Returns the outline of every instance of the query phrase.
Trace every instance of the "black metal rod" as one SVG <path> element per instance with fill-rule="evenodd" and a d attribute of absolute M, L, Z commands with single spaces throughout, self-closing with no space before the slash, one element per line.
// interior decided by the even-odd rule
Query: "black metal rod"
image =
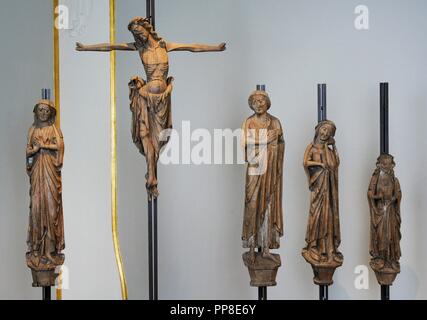
<path fill-rule="evenodd" d="M 327 89 L 326 84 L 322 84 L 322 93 L 323 111 L 323 120 L 327 120 Z"/>
<path fill-rule="evenodd" d="M 380 152 L 388 154 L 389 152 L 389 83 L 380 83 Z"/>
<path fill-rule="evenodd" d="M 45 287 L 42 287 L 42 300 L 51 300 L 51 287 L 49 286 Z M 46 99 L 50 100 L 50 89 L 43 88 L 41 91 L 42 99 Z"/>
<path fill-rule="evenodd" d="M 151 0 L 151 23 L 153 27 L 153 30 L 157 29 L 156 28 L 155 10 L 155 0 Z"/>
<path fill-rule="evenodd" d="M 157 223 L 157 198 L 154 198 L 149 195 L 148 206 L 148 226 L 149 248 L 149 300 L 158 300 L 158 246 Z M 146 17 L 149 19 L 154 31 L 155 29 L 155 0 L 146 0 Z"/>
<path fill-rule="evenodd" d="M 258 300 L 260 301 L 267 300 L 267 287 L 265 286 L 261 286 L 263 287 L 258 287 Z M 262 252 L 262 248 L 260 247 L 258 247 L 258 252 L 260 253 Z"/>
<path fill-rule="evenodd" d="M 50 100 L 51 94 L 51 90 L 49 89 L 43 88 L 42 90 L 41 88 L 41 93 L 42 99 L 45 99 Z"/>
<path fill-rule="evenodd" d="M 146 0 L 146 19 L 147 17 L 150 21 L 151 24 L 151 0 Z"/>
<path fill-rule="evenodd" d="M 42 287 L 42 299 L 47 301 L 51 300 L 51 287 L 49 286 L 47 287 Z"/>
<path fill-rule="evenodd" d="M 256 85 L 256 90 L 259 91 L 265 91 L 266 89 L 266 85 L 262 84 L 261 85 L 259 84 Z"/>
<path fill-rule="evenodd" d="M 318 123 L 327 119 L 327 89 L 326 84 L 318 84 Z"/>
<path fill-rule="evenodd" d="M 148 247 L 149 261 L 149 300 L 153 300 L 153 236 L 152 232 L 153 228 L 152 209 L 152 201 L 151 196 L 149 196 L 148 203 L 148 243 L 149 249 Z"/>
<path fill-rule="evenodd" d="M 317 85 L 318 107 L 317 109 L 318 113 L 318 122 L 324 121 L 327 120 L 327 87 L 325 83 Z M 328 286 L 326 285 L 319 285 L 319 300 L 328 300 Z"/>
<path fill-rule="evenodd" d="M 390 300 L 390 286 L 386 285 L 381 285 L 381 300 Z"/>
<path fill-rule="evenodd" d="M 258 300 L 261 301 L 266 301 L 267 299 L 267 287 L 263 286 L 264 287 L 258 287 Z"/>
<path fill-rule="evenodd" d="M 262 287 L 258 287 L 258 300 L 262 301 L 263 300 L 267 300 L 267 287 L 263 286 Z M 256 86 L 256 90 L 259 91 L 264 91 L 266 90 L 266 86 L 265 85 L 257 84 Z M 258 252 L 262 252 L 262 248 L 260 246 L 258 249 Z"/>
<path fill-rule="evenodd" d="M 381 154 L 389 154 L 389 85 L 386 81 L 385 83 L 380 83 L 380 150 Z M 387 285 L 381 285 L 381 300 L 390 300 L 390 287 Z"/>
<path fill-rule="evenodd" d="M 317 87 L 317 99 L 318 105 L 317 103 L 318 118 L 318 122 L 321 122 L 322 120 L 322 89 L 321 84 L 318 84 Z"/>
<path fill-rule="evenodd" d="M 328 300 L 328 286 L 326 285 L 319 285 L 319 300 L 326 301 L 324 300 Z"/>
<path fill-rule="evenodd" d="M 262 287 L 258 287 L 258 300 L 261 301 L 266 301 L 267 299 L 267 287 L 263 286 Z"/>
<path fill-rule="evenodd" d="M 157 198 L 154 198 L 154 215 L 153 238 L 154 246 L 153 255 L 154 265 L 153 286 L 153 296 L 154 300 L 158 300 L 158 232 L 157 234 L 158 228 L 158 223 L 157 206 L 158 208 L 157 202 Z"/>

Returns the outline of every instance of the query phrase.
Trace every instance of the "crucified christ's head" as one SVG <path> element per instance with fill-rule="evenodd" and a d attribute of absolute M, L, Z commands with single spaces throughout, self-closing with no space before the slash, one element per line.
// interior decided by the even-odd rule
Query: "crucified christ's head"
<path fill-rule="evenodd" d="M 162 39 L 162 38 L 158 36 L 156 32 L 154 31 L 149 19 L 148 18 L 140 17 L 136 17 L 132 19 L 128 25 L 128 29 L 133 35 L 135 39 L 135 40 L 139 40 L 143 42 L 143 43 L 147 42 L 150 35 L 152 36 L 154 40 L 159 41 L 163 40 Z"/>

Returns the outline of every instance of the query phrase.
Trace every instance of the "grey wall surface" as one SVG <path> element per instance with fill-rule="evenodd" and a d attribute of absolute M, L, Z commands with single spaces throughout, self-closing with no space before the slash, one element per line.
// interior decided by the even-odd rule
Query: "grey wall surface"
<path fill-rule="evenodd" d="M 30 271 L 26 266 L 25 258 L 29 207 L 29 180 L 25 170 L 25 153 L 27 132 L 33 121 L 33 108 L 35 104 L 41 97 L 41 88 L 52 88 L 53 69 L 52 56 L 52 2 L 48 0 L 31 1 L 23 0 L 12 1 L 8 0 L 0 0 L 0 37 L 2 45 L 0 52 L 0 103 L 1 107 L 0 128 L 0 255 L 2 263 L 0 274 L 0 299 L 40 299 L 42 290 L 31 287 L 32 280 Z"/>
<path fill-rule="evenodd" d="M 393 299 L 426 299 L 427 295 L 425 233 L 427 201 L 423 187 L 426 175 L 422 162 L 426 156 L 425 139 L 427 132 L 425 124 L 427 99 L 425 58 L 427 51 L 425 40 L 427 3 L 423 1 L 347 0 L 304 1 L 206 0 L 185 0 L 181 1 L 157 1 L 157 32 L 167 40 L 177 42 L 227 42 L 227 51 L 223 53 L 170 53 L 170 75 L 175 77 L 172 107 L 174 127 L 181 131 L 181 121 L 190 120 L 192 129 L 239 128 L 244 119 L 251 114 L 246 99 L 257 83 L 265 83 L 273 104 L 270 113 L 280 118 L 284 127 L 286 142 L 284 193 L 285 233 L 280 251 L 283 263 L 277 278 L 279 286 L 269 289 L 269 299 L 317 299 L 318 291 L 312 282 L 312 270 L 300 254 L 304 241 L 308 214 L 309 194 L 301 160 L 306 147 L 313 137 L 316 120 L 316 83 L 328 83 L 328 117 L 336 122 L 338 129 L 336 138 L 342 161 L 340 175 L 340 202 L 344 264 L 335 274 L 335 283 L 329 290 L 331 299 L 378 299 L 380 292 L 374 274 L 370 271 L 369 290 L 357 290 L 354 285 L 356 265 L 368 265 L 369 214 L 366 191 L 379 151 L 379 81 L 390 81 L 390 151 L 397 160 L 396 173 L 400 179 L 403 191 L 402 216 L 402 270 L 391 290 Z M 257 291 L 249 286 L 249 276 L 242 262 L 241 234 L 245 170 L 243 165 L 159 165 L 159 296 L 163 299 L 256 299 Z M 146 76 L 136 53 L 125 52 L 118 55 L 119 207 L 121 239 L 131 299 L 147 298 L 147 246 L 146 197 L 144 188 L 145 160 L 139 155 L 130 138 L 130 118 L 127 83 L 132 75 Z M 125 29 L 132 16 L 145 15 L 145 9 L 139 0 L 118 1 L 118 41 L 132 41 L 131 34 Z M 354 28 L 355 7 L 360 4 L 368 5 L 370 15 L 370 30 L 360 32 Z"/>
<path fill-rule="evenodd" d="M 64 299 L 120 299 L 120 285 L 114 256 L 111 232 L 110 151 L 110 122 L 109 55 L 100 53 L 81 53 L 75 51 L 75 42 L 90 43 L 107 42 L 109 38 L 109 0 L 83 1 L 68 0 L 60 2 L 69 7 L 72 24 L 70 30 L 62 30 L 60 35 L 61 57 L 62 128 L 66 145 L 63 174 L 63 195 L 65 219 L 66 245 L 66 264 L 69 274 L 69 288 L 63 292 Z"/>
<path fill-rule="evenodd" d="M 356 265 L 368 265 L 369 215 L 366 192 L 379 150 L 379 81 L 390 81 L 390 150 L 397 162 L 396 173 L 403 189 L 401 273 L 390 291 L 393 299 L 427 299 L 425 233 L 427 201 L 423 188 L 426 175 L 422 162 L 427 155 L 423 137 L 427 135 L 426 45 L 425 40 L 427 3 L 422 0 L 403 1 L 367 0 L 363 2 L 370 9 L 370 30 L 358 31 L 354 26 L 356 0 L 293 1 L 271 0 L 192 0 L 168 1 L 158 0 L 157 5 L 157 31 L 167 40 L 179 42 L 227 43 L 227 52 L 195 54 L 180 52 L 170 54 L 170 75 L 175 77 L 172 105 L 174 127 L 181 133 L 181 121 L 191 121 L 191 129 L 237 129 L 251 113 L 246 99 L 257 83 L 265 84 L 273 102 L 271 113 L 281 119 L 286 139 L 284 194 L 285 233 L 280 250 L 282 265 L 277 276 L 278 286 L 269 290 L 269 299 L 317 299 L 318 292 L 312 281 L 312 271 L 301 255 L 307 223 L 309 194 L 302 164 L 304 150 L 313 137 L 316 120 L 316 83 L 328 83 L 328 117 L 336 122 L 338 129 L 336 138 L 341 157 L 340 178 L 340 197 L 343 267 L 337 270 L 329 293 L 331 299 L 377 299 L 380 294 L 374 274 L 369 272 L 369 290 L 357 290 L 354 285 Z M 120 289 L 111 236 L 109 113 L 109 55 L 104 53 L 76 53 L 74 43 L 108 42 L 108 0 L 89 1 L 62 0 L 70 9 L 72 29 L 61 31 L 61 117 L 66 146 L 63 173 L 64 208 L 66 240 L 66 266 L 69 272 L 69 289 L 63 291 L 64 299 L 120 299 Z M 257 290 L 249 286 L 249 276 L 242 262 L 241 231 L 243 208 L 245 165 L 159 165 L 159 298 L 167 299 L 256 299 Z M 0 276 L 0 298 L 40 298 L 40 291 L 30 287 L 31 279 L 24 260 L 28 207 L 28 184 L 24 164 L 25 135 L 32 120 L 32 107 L 41 87 L 50 86 L 52 70 L 50 1 L 3 1 L 5 10 L 0 12 L 2 47 L 0 52 L 2 115 L 0 119 L 0 204 L 0 253 L 3 261 Z M 146 76 L 136 52 L 119 52 L 117 67 L 119 221 L 122 250 L 131 299 L 146 299 L 148 290 L 146 193 L 144 184 L 145 160 L 137 151 L 130 138 L 130 116 L 127 83 L 132 75 Z M 126 24 L 134 16 L 145 15 L 145 1 L 117 1 L 117 40 L 124 43 L 132 40 Z M 31 21 L 31 31 L 44 32 L 47 37 L 29 36 L 28 24 L 18 21 Z"/>

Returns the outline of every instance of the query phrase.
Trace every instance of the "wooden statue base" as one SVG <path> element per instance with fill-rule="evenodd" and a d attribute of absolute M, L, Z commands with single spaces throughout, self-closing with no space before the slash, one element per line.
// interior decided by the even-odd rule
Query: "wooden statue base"
<path fill-rule="evenodd" d="M 377 280 L 380 285 L 384 285 L 391 286 L 396 278 L 398 273 L 400 273 L 400 266 L 396 265 L 394 269 L 390 266 L 383 266 L 379 267 L 379 263 L 378 262 L 374 260 L 375 261 L 371 261 L 370 265 L 373 270 L 375 273 Z"/>
<path fill-rule="evenodd" d="M 33 283 L 32 284 L 33 287 L 44 287 L 55 286 L 55 281 L 58 275 L 55 271 L 56 270 L 47 270 L 41 271 L 31 270 L 32 272 Z"/>
<path fill-rule="evenodd" d="M 316 266 L 312 265 L 312 267 L 314 275 L 313 280 L 316 285 L 324 285 L 328 286 L 333 284 L 333 275 L 337 266 L 336 267 L 326 266 Z"/>
<path fill-rule="evenodd" d="M 390 272 L 388 272 L 385 270 L 381 272 L 375 271 L 375 273 L 377 280 L 380 285 L 386 285 L 391 286 L 396 278 L 398 273 L 394 271 Z"/>
<path fill-rule="evenodd" d="M 340 267 L 343 263 L 342 256 L 338 256 L 336 260 L 321 262 L 314 260 L 310 254 L 307 250 L 303 250 L 302 254 L 306 261 L 311 264 L 313 270 L 314 276 L 313 280 L 316 285 L 324 285 L 328 286 L 333 284 L 333 276 L 336 268 Z"/>
<path fill-rule="evenodd" d="M 251 280 L 250 285 L 254 287 L 259 287 L 276 286 L 276 277 L 278 269 L 281 265 L 280 255 L 276 254 L 270 254 L 264 258 L 261 252 L 255 252 L 254 255 L 247 252 L 242 255 L 245 266 L 248 267 L 249 272 Z"/>
<path fill-rule="evenodd" d="M 32 287 L 40 287 L 55 286 L 55 281 L 58 275 L 55 271 L 57 267 L 61 266 L 64 263 L 65 257 L 63 254 L 53 254 L 49 260 L 45 257 L 37 255 L 31 252 L 27 252 L 26 257 L 27 266 L 31 269 L 33 281 Z"/>

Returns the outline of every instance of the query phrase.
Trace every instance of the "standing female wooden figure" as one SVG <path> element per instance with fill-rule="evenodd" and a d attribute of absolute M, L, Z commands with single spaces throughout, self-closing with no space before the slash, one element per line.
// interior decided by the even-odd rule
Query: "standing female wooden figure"
<path fill-rule="evenodd" d="M 311 193 L 310 198 L 310 205 L 308 223 L 306 237 L 306 247 L 302 250 L 302 254 L 306 261 L 312 265 L 314 276 L 314 283 L 318 285 L 329 285 L 333 283 L 332 277 L 336 268 L 342 265 L 343 261 L 343 256 L 338 249 L 341 241 L 339 215 L 338 188 L 338 169 L 340 162 L 334 138 L 336 130 L 336 126 L 332 121 L 324 120 L 317 125 L 315 131 L 315 136 L 313 142 L 309 144 L 304 155 L 304 166 L 308 179 L 309 189 Z"/>
<path fill-rule="evenodd" d="M 55 125 L 56 111 L 54 104 L 48 100 L 40 100 L 34 108 L 34 122 L 29 131 L 26 151 L 27 167 L 27 172 L 30 178 L 30 211 L 27 243 L 29 248 L 26 257 L 27 266 L 32 269 L 33 286 L 38 287 L 54 286 L 56 277 L 55 269 L 63 264 L 64 256 L 61 252 L 65 247 L 63 218 L 61 170 L 63 162 L 64 148 L 63 137 L 60 129 Z"/>

